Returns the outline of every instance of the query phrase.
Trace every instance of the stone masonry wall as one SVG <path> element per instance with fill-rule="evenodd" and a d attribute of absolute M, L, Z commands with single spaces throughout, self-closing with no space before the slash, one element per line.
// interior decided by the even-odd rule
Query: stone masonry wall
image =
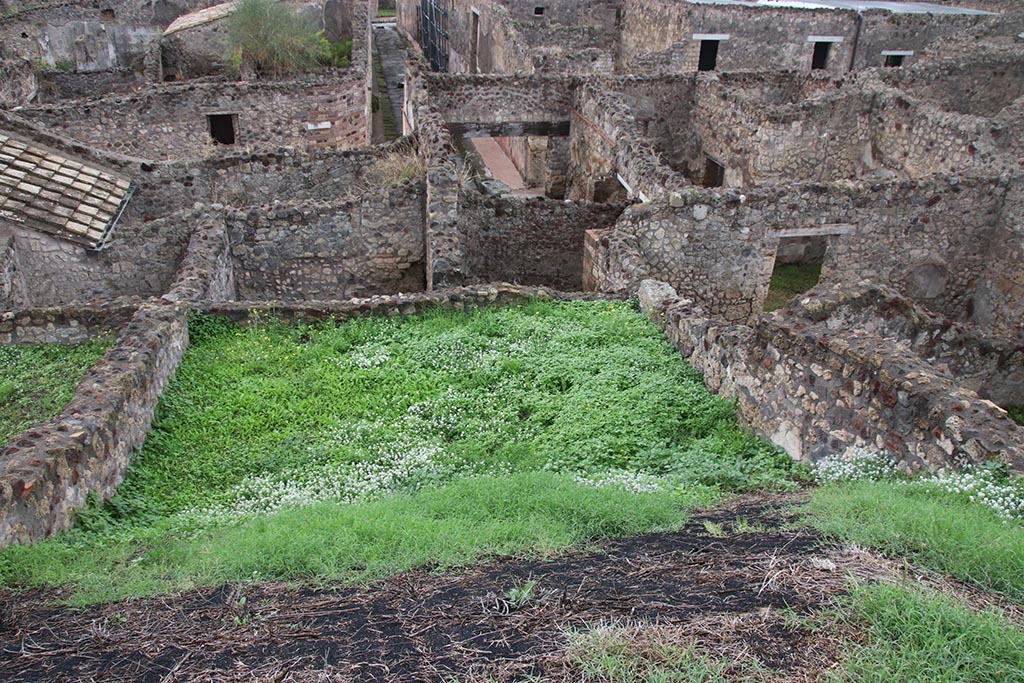
<path fill-rule="evenodd" d="M 987 271 L 989 254 L 1008 184 L 988 181 L 937 178 L 926 181 L 791 186 L 722 193 L 694 188 L 671 196 L 669 201 L 629 209 L 604 241 L 595 263 L 596 286 L 603 291 L 631 291 L 642 278 L 665 280 L 712 315 L 736 322 L 750 322 L 760 314 L 780 234 L 808 229 L 829 231 L 828 226 L 845 226 L 842 234 L 831 237 L 822 272 L 822 281 L 855 282 L 867 279 L 890 286 L 929 308 L 961 321 L 970 317 L 976 283 Z"/>
<path fill-rule="evenodd" d="M 1020 332 L 1024 327 L 1024 185 L 1018 181 L 1012 183 L 1006 197 L 989 250 L 985 258 L 986 268 L 979 280 L 973 302 L 973 318 L 982 327 L 1005 333 Z"/>
<path fill-rule="evenodd" d="M 616 205 L 594 204 L 583 202 L 566 202 L 543 198 L 521 198 L 510 196 L 487 198 L 466 191 L 460 202 L 459 220 L 465 239 L 470 278 L 482 282 L 501 281 L 548 286 L 567 291 L 575 291 L 581 289 L 584 233 L 588 229 L 611 226 L 624 207 Z"/>
<path fill-rule="evenodd" d="M 502 76 L 486 75 L 478 76 L 427 74 L 425 83 L 430 93 L 430 105 L 448 123 L 562 122 L 570 119 L 576 80 L 568 77 L 532 76 Z"/>
<path fill-rule="evenodd" d="M 207 214 L 201 217 L 191 237 L 188 247 L 179 267 L 173 285 L 161 298 L 166 301 L 188 301 L 192 302 L 229 301 L 236 299 L 237 288 L 226 226 L 222 218 Z"/>
<path fill-rule="evenodd" d="M 24 309 L 20 309 L 0 314 L 0 345 L 16 344 L 20 345 L 56 343 L 73 344 L 81 343 L 110 334 L 129 322 L 142 304 L 138 298 L 122 298 L 90 306 L 72 306 Z"/>
<path fill-rule="evenodd" d="M 108 499 L 120 484 L 135 449 L 141 445 L 150 426 L 157 401 L 187 347 L 187 310 L 172 306 L 148 304 L 142 306 L 98 365 L 84 375 L 75 396 L 59 418 L 34 427 L 12 438 L 0 453 L 0 546 L 37 540 L 71 527 L 74 510 L 83 507 L 90 492 Z"/>
<path fill-rule="evenodd" d="M 0 311 L 10 310 L 25 304 L 26 294 L 24 281 L 18 267 L 13 236 L 0 241 Z"/>
<path fill-rule="evenodd" d="M 179 214 L 144 223 L 118 224 L 107 247 L 97 252 L 52 236 L 14 225 L 0 224 L 0 240 L 9 235 L 13 237 L 18 256 L 19 270 L 27 286 L 27 305 L 38 307 L 58 305 L 130 295 L 159 296 L 171 283 L 193 226 L 188 215 Z"/>
<path fill-rule="evenodd" d="M 888 453 L 903 471 L 943 472 L 990 460 L 1006 461 L 1017 471 L 1024 470 L 1024 429 L 1017 426 L 999 408 L 957 385 L 951 376 L 918 357 L 899 342 L 859 330 L 833 330 L 828 324 L 778 312 L 761 319 L 754 327 L 735 325 L 710 317 L 691 302 L 680 298 L 666 284 L 647 281 L 640 288 L 641 307 L 664 331 L 685 359 L 701 372 L 710 390 L 736 398 L 741 419 L 800 460 L 814 461 L 858 445 Z"/>
<path fill-rule="evenodd" d="M 920 52 L 924 46 L 945 35 L 953 35 L 980 23 L 985 17 L 932 14 L 895 14 L 879 10 L 862 12 L 828 9 L 804 9 L 781 7 L 749 7 L 678 3 L 667 0 L 626 0 L 623 7 L 622 35 L 619 43 L 616 63 L 619 73 L 685 73 L 697 70 L 701 41 L 692 39 L 695 34 L 729 35 L 729 39 L 720 41 L 716 69 L 722 71 L 737 71 L 770 68 L 810 71 L 814 45 L 811 36 L 842 38 L 831 46 L 826 70 L 833 73 L 883 65 L 882 50 L 903 50 Z"/>
<path fill-rule="evenodd" d="M 414 182 L 364 195 L 354 201 L 341 204 L 324 203 L 285 204 L 231 211 L 225 216 L 239 298 L 253 300 L 277 299 L 292 300 L 342 299 L 360 295 L 422 290 L 424 286 L 424 187 Z"/>
<path fill-rule="evenodd" d="M 246 149 L 264 149 L 287 145 L 301 148 L 313 140 L 315 131 L 307 131 L 308 115 L 315 105 L 317 88 L 328 86 L 336 77 L 323 75 L 303 81 L 255 82 L 251 83 L 217 82 L 160 85 L 131 94 L 24 109 L 19 113 L 24 117 L 42 124 L 54 131 L 98 148 L 151 159 L 175 159 L 204 156 L 214 149 L 207 114 L 238 114 L 235 125 L 236 145 Z"/>

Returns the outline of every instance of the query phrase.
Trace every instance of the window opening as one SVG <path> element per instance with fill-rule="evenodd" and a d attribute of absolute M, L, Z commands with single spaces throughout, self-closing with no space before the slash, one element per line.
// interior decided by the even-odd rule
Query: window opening
<path fill-rule="evenodd" d="M 211 138 L 217 143 L 227 145 L 233 145 L 236 141 L 236 114 L 207 114 Z"/>
<path fill-rule="evenodd" d="M 885 55 L 884 67 L 888 67 L 893 68 L 902 66 L 906 55 L 889 54 L 891 55 Z"/>
<path fill-rule="evenodd" d="M 543 16 L 546 9 L 542 6 L 536 6 L 533 12 L 534 16 Z"/>

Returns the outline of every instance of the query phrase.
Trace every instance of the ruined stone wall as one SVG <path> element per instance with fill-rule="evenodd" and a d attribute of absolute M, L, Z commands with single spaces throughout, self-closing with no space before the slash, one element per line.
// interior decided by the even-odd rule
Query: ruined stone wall
<path fill-rule="evenodd" d="M 82 343 L 112 334 L 131 320 L 142 304 L 138 298 L 122 298 L 91 306 L 67 306 L 43 308 L 20 308 L 0 316 L 0 345 L 20 345 L 56 343 L 73 344 Z"/>
<path fill-rule="evenodd" d="M 959 323 L 924 308 L 888 288 L 862 284 L 830 288 L 822 287 L 814 296 L 795 299 L 788 304 L 788 310 L 814 323 L 824 322 L 833 331 L 856 330 L 899 342 L 936 368 L 951 375 L 960 387 L 976 392 L 982 398 L 989 399 L 1002 406 L 1012 406 L 1024 403 L 1024 336 L 1021 329 L 1008 336 L 994 335 L 969 323 Z"/>
<path fill-rule="evenodd" d="M 962 387 L 947 373 L 920 358 L 900 342 L 856 329 L 834 330 L 826 321 L 816 322 L 791 311 L 768 314 L 753 327 L 730 324 L 710 316 L 690 301 L 680 299 L 670 287 L 649 281 L 640 291 L 641 306 L 663 329 L 681 354 L 700 371 L 711 391 L 736 398 L 741 420 L 788 451 L 796 459 L 814 461 L 857 445 L 888 452 L 902 470 L 941 472 L 991 460 L 1006 461 L 1019 472 L 1024 466 L 1024 430 L 1012 423 L 1003 411 Z"/>
<path fill-rule="evenodd" d="M 39 89 L 38 97 L 33 101 L 35 105 L 58 103 L 62 101 L 96 97 L 131 92 L 144 84 L 145 80 L 139 72 L 129 69 L 122 68 L 90 72 L 69 72 L 54 70 L 38 73 Z"/>
<path fill-rule="evenodd" d="M 485 123 L 526 122 L 561 122 L 569 120 L 577 80 L 567 77 L 535 76 L 531 77 L 482 75 L 473 76 L 461 75 L 429 74 L 426 78 L 426 86 L 429 90 L 431 107 L 448 123 L 463 122 Z"/>
<path fill-rule="evenodd" d="M 882 50 L 902 50 L 919 52 L 924 46 L 943 36 L 959 33 L 984 21 L 982 16 L 899 14 L 881 11 L 864 11 L 862 25 L 858 28 L 858 13 L 853 11 L 775 7 L 749 7 L 678 3 L 667 0 L 626 0 L 623 7 L 622 33 L 616 60 L 618 72 L 646 73 L 655 72 L 683 73 L 697 70 L 700 41 L 692 39 L 694 34 L 729 35 L 720 43 L 716 69 L 722 71 L 752 70 L 768 68 L 810 71 L 814 46 L 809 37 L 843 38 L 832 44 L 825 70 L 832 73 L 883 65 Z"/>
<path fill-rule="evenodd" d="M 567 176 L 567 197 L 574 199 L 593 199 L 595 180 L 614 181 L 618 175 L 628 186 L 630 196 L 646 201 L 667 197 L 668 193 L 690 186 L 689 182 L 662 161 L 653 144 L 644 137 L 640 126 L 631 114 L 629 103 L 624 96 L 596 83 L 587 82 L 577 89 L 570 134 L 570 157 Z"/>
<path fill-rule="evenodd" d="M 219 82 L 176 84 L 154 87 L 131 94 L 23 109 L 19 115 L 48 127 L 57 134 L 67 136 L 98 148 L 151 159 L 177 159 L 203 156 L 214 149 L 207 114 L 237 114 L 235 125 L 236 146 L 247 149 L 266 149 L 286 145 L 303 148 L 321 138 L 317 105 L 322 87 L 335 90 L 340 98 L 356 94 L 345 89 L 346 83 L 333 85 L 337 75 L 320 74 L 302 81 L 260 82 L 247 83 Z M 361 104 L 352 111 L 352 120 L 366 122 Z M 358 79 L 347 81 L 354 89 L 363 88 Z M 352 138 L 350 146 L 365 144 L 361 137 Z"/>
<path fill-rule="evenodd" d="M 134 451 L 142 445 L 151 423 L 157 400 L 181 359 L 187 344 L 187 310 L 172 306 L 147 303 L 141 306 L 102 361 L 84 376 L 72 401 L 66 406 L 61 416 L 13 437 L 0 453 L 0 546 L 37 540 L 71 527 L 74 511 L 84 506 L 90 493 L 109 499 L 120 483 Z"/>
<path fill-rule="evenodd" d="M 251 300 L 330 300 L 370 294 L 422 290 L 424 286 L 424 186 L 414 182 L 362 196 L 355 201 L 342 204 L 326 203 L 284 204 L 228 212 L 225 216 L 239 298 Z"/>
<path fill-rule="evenodd" d="M 19 270 L 13 237 L 8 237 L 4 240 L 0 239 L 0 311 L 10 310 L 25 304 L 26 300 L 26 291 L 23 277 Z"/>
<path fill-rule="evenodd" d="M 873 77 L 882 80 L 886 85 L 904 91 L 916 100 L 932 103 L 942 110 L 984 117 L 993 117 L 1024 94 L 1024 64 L 1018 59 L 1009 55 L 981 54 L 969 60 L 953 59 L 918 63 L 911 68 L 883 69 L 874 73 Z"/>
<path fill-rule="evenodd" d="M 419 144 L 419 152 L 426 167 L 425 234 L 426 249 L 425 276 L 427 290 L 462 285 L 466 276 L 465 251 L 457 217 L 460 191 L 464 176 L 462 159 L 456 152 L 444 120 L 433 108 L 425 84 L 425 78 L 418 66 L 411 62 L 407 67 L 405 82 L 406 99 L 404 104 L 405 122 L 410 132 L 415 130 Z"/>
<path fill-rule="evenodd" d="M 985 261 L 987 266 L 979 279 L 976 293 L 973 300 L 973 318 L 980 326 L 1005 333 L 1018 332 L 1024 328 L 1024 184 L 1015 179 L 1008 190 Z"/>
<path fill-rule="evenodd" d="M 18 259 L 18 270 L 26 285 L 25 306 L 51 306 L 131 295 L 157 296 L 164 292 L 171 282 L 194 224 L 188 214 L 178 214 L 147 222 L 127 223 L 117 225 L 108 246 L 101 251 L 91 251 L 79 245 L 42 233 L 10 224 L 0 223 L 0 238 L 13 237 Z"/>
<path fill-rule="evenodd" d="M 793 186 L 725 193 L 693 189 L 671 196 L 669 201 L 628 209 L 607 239 L 595 264 L 596 287 L 606 291 L 631 291 L 642 278 L 664 280 L 712 315 L 736 322 L 750 322 L 761 313 L 780 234 L 845 225 L 847 233 L 830 236 L 822 273 L 822 281 L 857 282 L 865 279 L 890 286 L 917 302 L 957 320 L 969 319 L 976 283 L 988 270 L 989 253 L 1004 201 L 1006 186 L 989 180 L 951 181 L 936 177 L 927 181 Z"/>
<path fill-rule="evenodd" d="M 149 45 L 158 38 L 162 28 L 141 10 L 141 3 L 123 2 L 106 2 L 102 8 L 71 3 L 53 3 L 42 6 L 34 3 L 30 8 L 0 18 L 0 39 L 8 50 L 28 59 L 45 63 L 48 67 L 87 72 L 123 68 L 141 71 L 144 58 Z"/>
<path fill-rule="evenodd" d="M 191 236 L 186 252 L 176 273 L 175 281 L 162 299 L 168 301 L 206 302 L 211 301 L 230 301 L 236 299 L 237 293 L 233 263 L 225 221 L 220 217 L 207 214 L 201 217 Z"/>
<path fill-rule="evenodd" d="M 622 211 L 622 206 L 560 201 L 538 197 L 528 198 L 509 196 L 486 198 L 466 191 L 461 198 L 459 212 L 460 231 L 465 235 L 466 257 L 471 279 L 484 282 L 500 281 L 531 285 L 544 285 L 567 291 L 575 291 L 581 289 L 584 233 L 587 229 L 611 226 Z"/>
<path fill-rule="evenodd" d="M 632 111 L 667 165 L 699 181 L 707 155 L 725 167 L 725 186 L 744 186 L 807 181 L 825 181 L 869 177 L 920 177 L 938 173 L 999 173 L 1016 167 L 1020 143 L 1014 133 L 1024 116 L 992 120 L 938 109 L 933 103 L 914 99 L 873 77 L 852 78 L 839 89 L 817 94 L 829 82 L 822 78 L 797 75 L 749 77 L 699 74 L 693 81 L 689 100 L 684 86 L 675 107 L 667 110 L 658 102 L 660 93 L 673 82 L 669 79 L 617 83 L 613 86 L 625 92 L 634 90 Z"/>

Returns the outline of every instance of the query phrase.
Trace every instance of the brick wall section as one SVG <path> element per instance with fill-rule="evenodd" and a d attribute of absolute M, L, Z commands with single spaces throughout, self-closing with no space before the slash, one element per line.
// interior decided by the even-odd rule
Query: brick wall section
<path fill-rule="evenodd" d="M 544 285 L 567 291 L 582 289 L 584 233 L 588 228 L 602 228 L 612 225 L 625 206 L 562 201 L 543 198 L 522 198 L 510 196 L 486 198 L 466 192 L 461 200 L 459 220 L 465 239 L 470 277 L 478 281 L 507 281 L 530 285 Z"/>
<path fill-rule="evenodd" d="M 83 377 L 75 396 L 58 419 L 42 424 L 14 437 L 0 453 L 0 546 L 42 539 L 70 527 L 75 509 L 83 507 L 90 492 L 108 499 L 120 484 L 135 448 L 140 447 L 150 426 L 157 401 L 187 347 L 187 309 L 172 306 L 144 304 L 100 363 Z"/>
<path fill-rule="evenodd" d="M 647 280 L 640 288 L 641 307 L 663 330 L 685 359 L 701 372 L 710 390 L 736 398 L 741 420 L 785 449 L 796 459 L 814 461 L 857 445 L 889 452 L 902 471 L 943 472 L 991 460 L 1007 461 L 1016 471 L 1024 471 L 1024 430 L 1013 423 L 1000 409 L 958 386 L 952 377 L 918 357 L 896 341 L 858 330 L 835 331 L 827 322 L 814 322 L 782 312 L 764 317 L 754 327 L 734 325 L 708 316 L 691 302 L 680 298 L 665 284 Z"/>
<path fill-rule="evenodd" d="M 368 294 L 423 290 L 424 286 L 424 188 L 421 183 L 412 182 L 366 194 L 351 202 L 337 203 L 278 204 L 228 212 L 225 217 L 239 298 L 252 300 L 271 299 L 300 300 L 341 299 Z"/>

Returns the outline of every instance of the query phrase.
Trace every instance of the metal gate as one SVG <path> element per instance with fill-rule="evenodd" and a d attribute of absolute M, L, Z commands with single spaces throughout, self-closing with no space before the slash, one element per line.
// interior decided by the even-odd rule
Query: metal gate
<path fill-rule="evenodd" d="M 442 72 L 447 71 L 448 63 L 448 11 L 447 6 L 450 0 L 421 0 L 419 29 L 421 47 L 433 70 Z"/>

